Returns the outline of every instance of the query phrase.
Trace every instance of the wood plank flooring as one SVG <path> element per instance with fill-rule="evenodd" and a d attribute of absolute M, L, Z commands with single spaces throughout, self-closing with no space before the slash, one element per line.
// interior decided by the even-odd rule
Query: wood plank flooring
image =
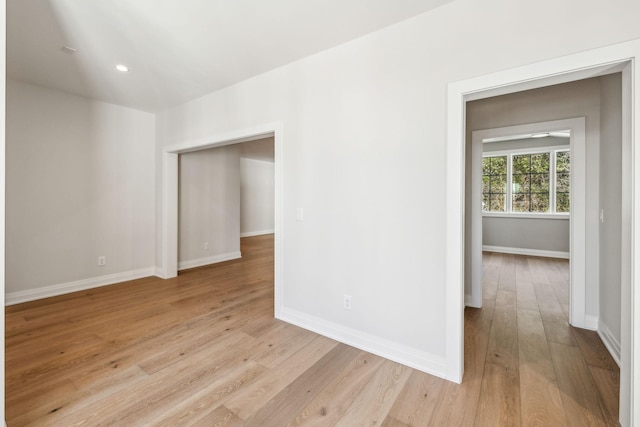
<path fill-rule="evenodd" d="M 595 333 L 568 326 L 568 262 L 559 260 L 484 253 L 484 308 L 465 310 L 465 378 L 459 386 L 273 319 L 273 236 L 242 238 L 243 259 L 185 271 L 172 280 L 148 278 L 77 293 L 6 307 L 6 413 L 8 426 L 274 426 L 382 426 L 387 427 L 463 425 L 512 426 L 617 425 L 619 370 Z"/>

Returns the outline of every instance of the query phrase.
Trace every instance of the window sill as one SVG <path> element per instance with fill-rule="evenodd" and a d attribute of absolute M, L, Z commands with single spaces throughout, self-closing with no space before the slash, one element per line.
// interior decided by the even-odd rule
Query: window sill
<path fill-rule="evenodd" d="M 557 214 L 545 213 L 509 213 L 487 212 L 483 212 L 482 215 L 484 217 L 507 218 L 538 219 L 547 219 L 570 220 L 570 214 L 566 213 Z"/>

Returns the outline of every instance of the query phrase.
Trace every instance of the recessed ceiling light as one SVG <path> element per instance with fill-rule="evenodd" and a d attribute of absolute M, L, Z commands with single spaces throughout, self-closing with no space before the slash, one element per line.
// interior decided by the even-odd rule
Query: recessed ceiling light
<path fill-rule="evenodd" d="M 72 54 L 76 53 L 76 49 L 66 45 L 61 48 L 61 50 L 64 52 L 68 54 Z"/>
<path fill-rule="evenodd" d="M 124 73 L 129 71 L 129 68 L 126 66 L 122 64 L 119 64 L 114 67 L 119 71 Z"/>

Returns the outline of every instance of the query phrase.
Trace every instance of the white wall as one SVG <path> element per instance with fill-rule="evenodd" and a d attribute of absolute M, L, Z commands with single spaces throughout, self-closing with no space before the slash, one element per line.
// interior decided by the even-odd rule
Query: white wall
<path fill-rule="evenodd" d="M 448 83 L 616 42 L 640 37 L 636 18 L 640 13 L 640 2 L 626 0 L 607 2 L 558 1 L 523 2 L 456 0 L 423 15 L 158 114 L 158 147 L 220 135 L 276 121 L 282 122 L 283 214 L 282 260 L 283 317 L 345 341 L 365 343 L 371 351 L 394 355 L 413 366 L 444 376 L 445 340 L 446 217 L 445 213 L 446 93 Z M 343 293 L 352 295 L 353 310 L 342 309 Z M 304 222 L 294 220 L 297 207 L 304 207 Z M 542 21 L 545 31 L 523 32 L 522 27 L 539 28 Z M 158 222 L 162 213 L 158 201 Z"/>
<path fill-rule="evenodd" d="M 586 301 L 585 314 L 597 319 L 599 307 L 599 177 L 600 163 L 599 159 L 600 147 L 600 82 L 598 78 L 584 80 L 486 99 L 471 102 L 467 104 L 467 153 L 470 153 L 471 131 L 578 117 L 586 117 L 586 168 L 587 172 L 586 193 L 586 240 L 587 244 L 586 263 L 587 267 L 586 282 Z M 530 223 L 541 220 L 520 220 L 526 227 L 539 225 Z M 467 188 L 471 188 L 471 174 L 467 173 Z M 467 253 L 466 262 L 470 260 L 470 245 L 466 244 Z M 567 236 L 568 230 L 556 230 Z M 467 218 L 467 227 L 470 227 L 470 218 Z M 557 222 L 554 227 L 560 227 L 561 222 Z M 467 169 L 471 166 L 467 160 Z M 465 284 L 468 290 L 469 282 Z"/>
<path fill-rule="evenodd" d="M 274 176 L 275 171 L 273 162 L 244 158 L 240 158 L 240 232 L 242 237 L 256 235 L 274 233 L 274 201 L 275 197 Z"/>
<path fill-rule="evenodd" d="M 188 153 L 179 156 L 179 268 L 189 268 L 237 258 L 240 257 L 240 166 L 239 147 L 233 145 Z"/>
<path fill-rule="evenodd" d="M 570 248 L 570 225 L 568 219 L 551 219 L 500 217 L 483 217 L 482 223 L 483 237 L 483 246 L 541 251 L 562 252 L 568 255 Z"/>
<path fill-rule="evenodd" d="M 600 205 L 604 212 L 604 222 L 600 224 L 600 284 L 600 305 L 599 328 L 612 342 L 614 352 L 620 350 L 621 324 L 621 259 L 622 237 L 621 233 L 622 213 L 621 177 L 622 163 L 622 119 L 621 74 L 615 74 L 601 78 L 601 139 L 600 162 L 601 170 L 600 179 Z"/>
<path fill-rule="evenodd" d="M 27 300 L 152 273 L 154 265 L 155 165 L 154 158 L 155 118 L 152 114 L 86 99 L 41 87 L 7 80 L 6 177 L 6 283 L 7 303 Z M 97 256 L 106 256 L 107 265 L 97 266 Z"/>

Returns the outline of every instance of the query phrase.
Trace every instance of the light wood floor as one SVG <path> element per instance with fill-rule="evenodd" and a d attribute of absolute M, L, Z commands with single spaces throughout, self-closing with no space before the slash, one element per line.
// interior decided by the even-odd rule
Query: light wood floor
<path fill-rule="evenodd" d="M 567 326 L 567 262 L 485 253 L 485 290 L 484 309 L 467 309 L 465 327 L 465 377 L 461 386 L 430 376 L 273 319 L 273 236 L 261 236 L 242 240 L 243 259 L 187 271 L 171 281 L 149 278 L 6 308 L 6 414 L 9 427 L 26 425 L 43 426 L 132 426 L 153 425 L 176 426 L 358 426 L 539 425 L 558 426 L 615 425 L 618 395 L 618 369 L 595 334 Z"/>

